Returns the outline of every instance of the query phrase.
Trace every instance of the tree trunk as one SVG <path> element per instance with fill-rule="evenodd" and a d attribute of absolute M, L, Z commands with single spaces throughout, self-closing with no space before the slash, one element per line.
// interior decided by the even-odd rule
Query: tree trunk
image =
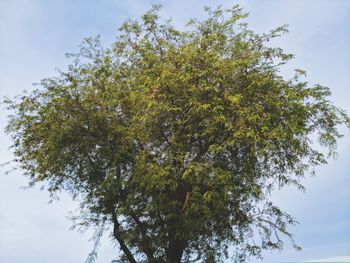
<path fill-rule="evenodd" d="M 169 241 L 169 246 L 167 254 L 167 263 L 181 263 L 181 259 L 185 248 L 186 246 L 186 241 L 184 240 L 177 239 L 173 239 Z"/>
<path fill-rule="evenodd" d="M 187 182 L 183 181 L 178 184 L 179 185 L 174 196 L 170 196 L 170 199 L 175 199 L 178 203 L 178 207 L 176 208 L 177 214 L 177 218 L 173 219 L 169 222 L 168 238 L 167 261 L 167 263 L 181 263 L 181 259 L 184 251 L 187 245 L 187 241 L 183 236 L 184 233 L 178 233 L 183 231 L 183 226 L 185 223 L 184 213 L 189 200 L 191 188 Z"/>

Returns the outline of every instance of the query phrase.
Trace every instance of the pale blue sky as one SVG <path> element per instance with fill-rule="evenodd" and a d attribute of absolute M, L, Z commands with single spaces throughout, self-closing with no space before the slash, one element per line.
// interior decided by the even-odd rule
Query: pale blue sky
<path fill-rule="evenodd" d="M 0 97 L 16 95 L 25 89 L 32 89 L 31 84 L 45 77 L 56 75 L 55 68 L 64 69 L 68 62 L 63 53 L 76 51 L 79 44 L 84 37 L 101 34 L 103 43 L 107 46 L 115 39 L 117 29 L 125 19 L 138 17 L 148 9 L 153 1 L 129 0 L 120 1 L 114 0 L 97 1 L 87 0 L 41 0 L 0 0 Z M 228 7 L 239 2 L 250 14 L 249 20 L 251 28 L 260 32 L 267 31 L 279 25 L 288 24 L 291 33 L 274 43 L 297 55 L 292 63 L 282 71 L 286 75 L 294 68 L 302 68 L 308 71 L 308 81 L 312 84 L 319 83 L 330 87 L 333 93 L 332 100 L 350 114 L 350 0 L 244 0 L 240 1 L 178 0 L 176 1 L 157 1 L 165 6 L 161 13 L 166 17 L 172 17 L 177 26 L 182 26 L 190 18 L 204 16 L 203 5 L 215 6 L 221 4 Z M 4 175 L 5 168 L 0 168 L 0 263 L 70 263 L 83 262 L 92 246 L 88 241 L 89 234 L 79 234 L 69 229 L 71 223 L 65 218 L 76 205 L 64 194 L 61 201 L 48 205 L 48 193 L 40 192 L 37 188 L 26 191 L 18 189 L 26 184 L 25 178 L 18 172 L 8 175 Z M 287 242 L 282 253 L 264 253 L 266 262 L 309 260 L 350 255 L 350 132 L 344 129 L 345 137 L 338 143 L 339 158 L 328 165 L 317 169 L 317 177 L 304 180 L 308 192 L 304 194 L 294 189 L 286 188 L 274 194 L 273 199 L 299 220 L 300 225 L 291 229 L 298 244 L 303 247 L 303 251 L 296 253 Z M 3 131 L 6 121 L 6 111 L 0 110 L 0 163 L 12 159 L 8 148 L 10 141 Z M 110 262 L 118 252 L 105 237 L 100 248 L 98 263 Z"/>

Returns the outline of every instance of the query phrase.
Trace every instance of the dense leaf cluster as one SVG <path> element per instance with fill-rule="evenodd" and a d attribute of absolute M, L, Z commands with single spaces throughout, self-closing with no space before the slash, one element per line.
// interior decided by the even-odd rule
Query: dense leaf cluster
<path fill-rule="evenodd" d="M 8 101 L 9 108 L 14 110 L 7 129 L 12 136 L 16 160 L 30 179 L 30 185 L 43 181 L 52 195 L 62 190 L 68 191 L 81 205 L 81 209 L 75 225 L 96 227 L 96 240 L 108 229 L 123 252 L 118 262 L 220 262 L 231 254 L 235 262 L 245 262 L 249 256 L 259 256 L 263 249 L 281 249 L 283 244 L 281 235 L 292 236 L 286 228 L 296 220 L 269 201 L 270 192 L 276 187 L 291 184 L 303 189 L 300 180 L 311 167 L 326 163 L 327 154 L 334 154 L 338 134 L 337 125 L 349 122 L 347 115 L 328 101 L 330 93 L 327 87 L 309 85 L 298 78 L 305 73 L 298 69 L 294 78 L 286 80 L 279 75 L 279 68 L 293 57 L 280 49 L 266 45 L 269 40 L 286 32 L 285 26 L 278 28 L 267 34 L 258 34 L 248 29 L 244 14 L 238 6 L 228 10 L 208 9 L 208 18 L 202 21 L 192 20 L 183 31 L 175 29 L 169 21 L 161 22 L 158 15 L 159 6 L 155 6 L 138 21 L 129 21 L 123 24 L 120 35 L 110 49 L 102 49 L 97 38 L 88 38 L 81 47 L 79 54 L 71 54 L 75 62 L 57 78 L 44 79 L 38 89 L 13 101 Z M 92 261 L 96 257 L 95 249 L 88 259 Z"/>

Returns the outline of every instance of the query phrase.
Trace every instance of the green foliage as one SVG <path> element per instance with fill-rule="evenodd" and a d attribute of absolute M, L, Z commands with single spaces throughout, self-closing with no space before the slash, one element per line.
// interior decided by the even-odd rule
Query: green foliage
<path fill-rule="evenodd" d="M 13 149 L 18 163 L 30 180 L 30 186 L 42 181 L 53 196 L 62 190 L 67 191 L 81 204 L 81 212 L 74 218 L 77 227 L 94 227 L 97 243 L 103 231 L 109 230 L 124 253 L 117 262 L 220 262 L 229 256 L 228 247 L 233 248 L 233 262 L 245 262 L 249 256 L 259 256 L 263 249 L 281 249 L 283 244 L 279 235 L 291 237 L 286 227 L 297 222 L 268 199 L 275 186 L 294 185 L 303 189 L 300 181 L 312 167 L 326 163 L 327 155 L 335 155 L 336 141 L 341 136 L 337 129 L 338 125 L 349 122 L 348 116 L 329 101 L 330 89 L 319 85 L 311 86 L 298 78 L 306 73 L 298 69 L 294 78 L 287 81 L 279 75 L 279 68 L 294 57 L 281 49 L 268 46 L 268 41 L 285 33 L 287 27 L 280 27 L 267 34 L 258 34 L 248 29 L 244 19 L 246 15 L 237 5 L 228 10 L 206 8 L 209 17 L 203 21 L 191 20 L 184 31 L 176 30 L 169 21 L 162 22 L 158 15 L 159 6 L 155 6 L 138 21 L 128 21 L 122 25 L 120 34 L 111 49 L 102 49 L 97 38 L 86 39 L 78 54 L 69 54 L 75 61 L 59 77 L 42 80 L 39 88 L 28 94 L 6 102 L 13 112 L 7 128 L 13 139 Z M 87 260 L 93 260 L 96 256 L 95 249 Z"/>

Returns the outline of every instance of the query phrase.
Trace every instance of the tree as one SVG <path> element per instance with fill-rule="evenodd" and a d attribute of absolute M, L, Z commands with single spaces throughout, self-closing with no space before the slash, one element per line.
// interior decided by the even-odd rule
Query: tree
<path fill-rule="evenodd" d="M 15 160 L 30 180 L 30 187 L 42 182 L 53 197 L 61 191 L 68 191 L 80 204 L 80 213 L 74 217 L 76 227 L 95 227 L 96 244 L 87 261 L 94 261 L 98 241 L 103 232 L 109 231 L 123 253 L 117 262 L 220 262 L 229 256 L 228 248 L 233 248 L 234 262 L 245 262 L 249 256 L 260 256 L 263 249 L 282 249 L 283 239 L 280 235 L 292 238 L 287 226 L 296 223 L 294 218 L 273 204 L 269 198 L 274 188 L 292 184 L 303 190 L 301 179 L 319 165 L 335 154 L 337 139 L 342 136 L 337 130 L 338 125 L 350 123 L 347 115 L 328 100 L 330 90 L 320 85 L 311 86 L 299 78 L 305 73 L 297 69 L 294 78 L 286 80 L 279 74 L 279 68 L 294 57 L 279 48 L 268 46 L 268 41 L 287 32 L 286 27 L 279 27 L 266 34 L 258 34 L 250 30 L 244 20 L 246 15 L 237 5 L 228 10 L 206 8 L 209 17 L 202 21 L 191 20 L 183 31 L 174 28 L 169 21 L 162 22 L 158 14 L 159 6 L 154 6 L 138 21 L 127 21 L 122 25 L 120 34 L 110 49 L 102 48 L 97 37 L 86 39 L 78 54 L 69 54 L 75 60 L 59 77 L 43 79 L 39 88 L 14 100 L 7 99 L 8 108 L 15 112 L 10 118 L 6 131 L 12 135 Z"/>

